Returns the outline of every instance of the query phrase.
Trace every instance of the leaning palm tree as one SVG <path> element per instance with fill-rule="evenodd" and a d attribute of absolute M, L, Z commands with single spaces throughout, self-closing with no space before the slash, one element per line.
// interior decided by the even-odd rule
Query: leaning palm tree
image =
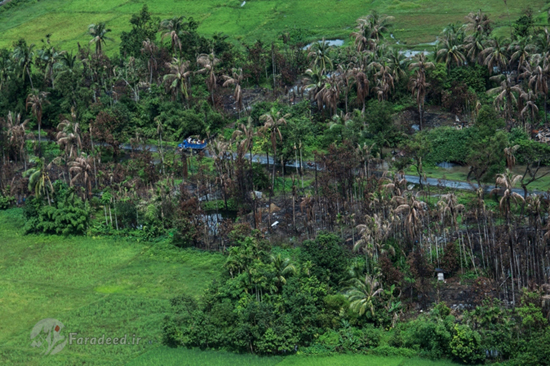
<path fill-rule="evenodd" d="M 233 97 L 235 101 L 239 114 L 243 107 L 243 104 L 241 84 L 243 80 L 243 73 L 241 68 L 238 69 L 234 68 L 232 70 L 232 76 L 224 75 L 223 78 L 226 81 L 223 83 L 223 87 L 234 86 L 234 92 Z"/>
<path fill-rule="evenodd" d="M 491 31 L 491 22 L 488 15 L 479 10 L 478 12 L 472 12 L 468 14 L 465 18 L 467 23 L 466 29 L 475 33 L 476 33 L 488 36 Z"/>
<path fill-rule="evenodd" d="M 71 186 L 80 179 L 82 183 L 86 189 L 86 195 L 89 200 L 92 195 L 92 190 L 91 186 L 92 178 L 92 166 L 93 162 L 91 156 L 87 156 L 85 153 L 80 153 L 82 154 L 73 161 L 69 163 L 70 168 L 70 172 L 74 174 L 71 180 Z"/>
<path fill-rule="evenodd" d="M 89 44 L 95 44 L 96 48 L 96 54 L 102 54 L 102 45 L 105 44 L 107 40 L 112 40 L 111 38 L 107 37 L 107 33 L 111 32 L 111 29 L 106 27 L 105 22 L 101 22 L 97 24 L 91 24 L 88 28 L 88 32 L 92 37 Z"/>
<path fill-rule="evenodd" d="M 29 177 L 29 182 L 28 187 L 29 191 L 34 192 L 36 197 L 41 197 L 46 196 L 49 205 L 51 204 L 50 197 L 50 192 L 54 192 L 54 189 L 49 176 L 49 166 L 46 166 L 44 158 L 35 158 L 30 161 L 35 164 L 35 166 L 25 171 L 23 175 L 26 177 Z"/>
<path fill-rule="evenodd" d="M 31 107 L 31 111 L 37 120 L 38 126 L 39 148 L 39 153 L 41 156 L 41 129 L 43 110 L 43 106 L 50 103 L 47 99 L 49 94 L 48 92 L 33 90 L 32 94 L 29 94 L 26 100 L 26 104 L 27 108 Z"/>
<path fill-rule="evenodd" d="M 380 295 L 383 291 L 381 284 L 378 280 L 379 275 L 374 275 L 366 274 L 364 281 L 359 280 L 355 280 L 346 293 L 346 296 L 350 302 L 350 310 L 355 311 L 360 317 L 369 311 L 373 317 L 375 315 L 374 310 L 374 301 L 376 297 Z"/>
<path fill-rule="evenodd" d="M 170 69 L 169 73 L 164 76 L 164 80 L 168 89 L 172 91 L 173 98 L 177 100 L 177 96 L 181 94 L 184 101 L 188 101 L 190 95 L 189 90 L 189 80 L 188 80 L 192 73 L 189 69 L 190 63 L 189 61 L 185 61 L 180 59 L 174 58 L 171 63 L 166 63 L 166 66 Z"/>
<path fill-rule="evenodd" d="M 215 66 L 221 61 L 215 57 L 214 50 L 212 50 L 210 54 L 201 54 L 197 56 L 197 64 L 202 68 L 198 70 L 197 73 L 202 74 L 207 74 L 205 82 L 206 82 L 207 88 L 210 93 L 211 97 L 212 107 L 215 103 L 214 98 L 214 91 L 217 86 L 217 79 L 215 71 Z"/>

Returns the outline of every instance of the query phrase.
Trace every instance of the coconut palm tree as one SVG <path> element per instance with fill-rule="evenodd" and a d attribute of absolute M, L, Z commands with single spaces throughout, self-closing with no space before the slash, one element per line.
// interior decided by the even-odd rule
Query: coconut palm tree
<path fill-rule="evenodd" d="M 105 22 L 101 22 L 97 24 L 90 24 L 88 28 L 88 32 L 92 37 L 89 43 L 91 44 L 95 44 L 96 48 L 96 54 L 98 55 L 102 53 L 102 46 L 108 40 L 112 41 L 112 38 L 107 37 L 107 33 L 113 31 L 109 28 L 107 28 Z"/>
<path fill-rule="evenodd" d="M 166 63 L 166 66 L 170 69 L 169 73 L 164 76 L 164 80 L 168 89 L 172 91 L 172 94 L 175 100 L 179 94 L 182 96 L 184 101 L 188 101 L 190 94 L 189 78 L 192 73 L 189 69 L 190 63 L 189 61 L 185 61 L 180 59 L 174 58 L 171 63 Z"/>
<path fill-rule="evenodd" d="M 524 122 L 526 116 L 530 117 L 531 125 L 534 125 L 536 121 L 536 117 L 539 113 L 539 109 L 536 102 L 537 100 L 537 95 L 531 89 L 527 92 L 523 91 L 520 97 L 523 101 L 524 108 L 520 110 L 520 114 Z"/>
<path fill-rule="evenodd" d="M 507 121 L 510 128 L 512 122 L 513 108 L 518 102 L 516 95 L 520 96 L 523 91 L 519 85 L 514 85 L 511 75 L 501 75 L 492 76 L 491 79 L 496 81 L 501 80 L 500 86 L 494 88 L 487 91 L 488 94 L 493 95 L 497 94 L 494 103 L 495 107 L 497 111 L 504 110 L 504 116 Z"/>
<path fill-rule="evenodd" d="M 243 73 L 241 68 L 238 69 L 234 68 L 232 70 L 232 76 L 224 75 L 223 78 L 225 80 L 222 87 L 234 86 L 234 92 L 233 97 L 235 101 L 239 114 L 243 107 L 243 104 L 241 84 L 243 80 Z"/>
<path fill-rule="evenodd" d="M 339 83 L 343 88 L 344 93 L 345 105 L 345 113 L 348 113 L 348 98 L 349 92 L 353 84 L 354 80 L 354 70 L 351 63 L 347 64 L 339 64 L 337 68 L 338 71 Z"/>
<path fill-rule="evenodd" d="M 24 163 L 24 169 L 27 170 L 26 151 L 25 147 L 26 139 L 26 128 L 29 121 L 28 119 L 22 122 L 21 121 L 21 115 L 17 114 L 14 118 L 14 114 L 10 110 L 6 119 L 8 136 L 8 140 L 11 145 L 15 147 L 19 155 L 20 159 L 22 159 Z"/>
<path fill-rule="evenodd" d="M 488 16 L 480 10 L 477 12 L 472 12 L 468 14 L 465 18 L 467 23 L 466 29 L 473 32 L 482 35 L 487 36 L 492 32 L 491 22 Z"/>
<path fill-rule="evenodd" d="M 381 284 L 378 280 L 379 275 L 374 275 L 366 274 L 364 281 L 359 280 L 355 280 L 346 293 L 346 296 L 350 302 L 350 310 L 351 310 L 357 313 L 361 316 L 368 312 L 370 312 L 373 317 L 374 315 L 374 301 L 376 297 L 380 295 L 383 291 Z"/>
<path fill-rule="evenodd" d="M 465 64 L 466 60 L 466 56 L 464 55 L 463 48 L 462 44 L 453 39 L 444 38 L 439 44 L 439 49 L 436 54 L 436 60 L 444 62 L 449 69 L 453 64 L 457 66 L 461 66 Z"/>
<path fill-rule="evenodd" d="M 210 92 L 212 105 L 213 106 L 215 105 L 214 96 L 214 92 L 217 86 L 217 79 L 215 71 L 215 66 L 221 61 L 215 57 L 214 50 L 212 50 L 210 54 L 201 54 L 197 56 L 197 64 L 202 68 L 198 70 L 197 73 L 207 75 L 205 80 L 207 87 L 208 91 Z"/>
<path fill-rule="evenodd" d="M 387 100 L 390 92 L 394 89 L 394 77 L 392 76 L 392 72 L 391 65 L 388 64 L 386 60 L 381 62 L 373 62 L 370 66 L 377 70 L 374 75 L 376 83 L 374 90 L 377 94 L 380 101 Z"/>
<path fill-rule="evenodd" d="M 458 221 L 457 221 L 459 213 L 465 210 L 464 205 L 458 203 L 457 197 L 454 193 L 450 193 L 441 196 L 437 204 L 441 213 L 441 217 L 442 225 L 447 216 L 450 220 L 452 225 L 458 230 Z"/>
<path fill-rule="evenodd" d="M 73 121 L 66 119 L 59 123 L 57 127 L 58 131 L 56 138 L 59 145 L 64 150 L 67 157 L 72 158 L 78 156 L 82 147 L 82 144 L 80 134 L 81 133 L 79 123 L 74 122 L 76 116 L 73 109 L 72 113 Z"/>
<path fill-rule="evenodd" d="M 426 82 L 425 75 L 419 70 L 417 70 L 414 77 L 410 81 L 410 88 L 412 93 L 416 98 L 416 102 L 418 107 L 419 117 L 419 129 L 422 130 L 423 126 L 423 117 L 425 97 L 427 89 L 430 85 L 430 84 Z"/>
<path fill-rule="evenodd" d="M 369 94 L 370 90 L 369 88 L 370 84 L 369 80 L 367 76 L 363 70 L 359 68 L 354 68 L 353 71 L 354 76 L 357 89 L 357 101 L 362 104 L 362 112 L 364 115 L 365 109 L 365 102 L 366 98 Z"/>
<path fill-rule="evenodd" d="M 26 104 L 27 110 L 30 106 L 32 114 L 36 117 L 38 125 L 39 149 L 40 157 L 42 153 L 41 148 L 41 128 L 43 112 L 43 106 L 50 103 L 47 99 L 49 92 L 33 90 L 32 94 L 29 94 L 26 100 Z"/>
<path fill-rule="evenodd" d="M 398 205 L 394 212 L 397 214 L 404 214 L 404 224 L 407 232 L 411 240 L 417 237 L 420 231 L 421 225 L 421 218 L 427 208 L 426 203 L 418 200 L 412 195 L 404 196 L 399 196 L 393 197 L 393 201 L 397 203 Z"/>
<path fill-rule="evenodd" d="M 480 56 L 483 60 L 483 64 L 487 66 L 490 73 L 497 69 L 501 71 L 505 71 L 507 67 L 509 60 L 509 43 L 507 39 L 503 37 L 495 37 L 488 40 L 486 48 L 481 52 Z"/>
<path fill-rule="evenodd" d="M 280 253 L 279 254 L 270 256 L 270 260 L 275 270 L 275 278 L 277 283 L 277 287 L 280 288 L 282 287 L 280 286 L 286 284 L 288 276 L 296 274 L 297 270 L 295 266 L 291 263 L 291 259 L 287 257 L 284 259 Z"/>
<path fill-rule="evenodd" d="M 534 53 L 536 51 L 536 47 L 531 42 L 532 40 L 530 36 L 528 37 L 524 37 L 513 42 L 509 46 L 512 53 L 510 56 L 510 63 L 517 62 L 517 78 L 519 78 L 520 71 L 522 68 L 528 61 Z"/>
<path fill-rule="evenodd" d="M 337 111 L 337 104 L 339 100 L 340 93 L 338 76 L 332 75 L 326 79 L 326 81 L 322 89 L 318 93 L 315 97 L 316 100 L 320 100 L 329 108 L 329 113 L 332 112 L 332 115 L 336 115 Z"/>
<path fill-rule="evenodd" d="M 326 77 L 320 68 L 314 66 L 314 67 L 305 71 L 306 77 L 304 80 L 304 89 L 309 90 L 309 97 L 316 100 L 318 109 L 321 110 L 322 108 L 322 100 L 320 92 L 324 86 L 326 81 Z"/>
<path fill-rule="evenodd" d="M 70 168 L 70 172 L 74 174 L 71 180 L 71 184 L 73 184 L 80 179 L 82 183 L 86 190 L 85 198 L 91 199 L 92 194 L 92 190 L 91 186 L 92 180 L 92 166 L 93 162 L 91 156 L 87 156 L 85 153 L 81 153 L 75 160 L 69 163 Z"/>
<path fill-rule="evenodd" d="M 28 187 L 29 191 L 34 192 L 36 197 L 43 197 L 44 195 L 47 197 L 48 205 L 51 205 L 50 196 L 50 192 L 55 192 L 49 176 L 49 168 L 50 167 L 46 166 L 44 158 L 35 158 L 30 161 L 36 165 L 29 169 L 24 172 L 23 176 L 29 177 L 29 182 Z"/>
<path fill-rule="evenodd" d="M 416 60 L 408 66 L 410 70 L 416 69 L 415 77 L 411 79 L 410 83 L 410 87 L 413 94 L 416 98 L 417 103 L 419 112 L 420 130 L 422 130 L 423 122 L 423 109 L 425 98 L 427 88 L 430 84 L 426 82 L 426 77 L 425 73 L 427 69 L 431 69 L 435 65 L 431 62 L 427 62 L 424 54 L 421 53 L 416 56 Z"/>
<path fill-rule="evenodd" d="M 162 41 L 169 36 L 171 43 L 172 54 L 175 56 L 175 50 L 179 48 L 180 54 L 182 50 L 182 46 L 180 38 L 185 32 L 184 29 L 186 23 L 184 21 L 185 17 L 183 16 L 162 20 L 160 24 L 160 28 L 162 33 L 161 39 Z"/>
<path fill-rule="evenodd" d="M 321 71 L 324 74 L 333 68 L 333 64 L 329 54 L 330 49 L 330 45 L 323 38 L 321 42 L 314 42 L 308 49 L 308 59 L 311 59 L 312 61 L 311 67 L 318 67 Z"/>
<path fill-rule="evenodd" d="M 351 37 L 355 38 L 355 44 L 358 51 L 368 50 L 373 48 L 374 44 L 376 44 L 383 38 L 385 33 L 387 33 L 392 26 L 393 17 L 384 15 L 380 15 L 377 11 L 373 10 L 370 14 L 365 17 L 362 17 L 357 20 L 358 25 L 356 26 L 357 31 L 351 33 Z"/>
<path fill-rule="evenodd" d="M 522 180 L 522 176 L 513 174 L 508 168 L 505 173 L 501 174 L 497 174 L 496 179 L 496 188 L 491 191 L 491 194 L 500 193 L 502 196 L 499 202 L 499 207 L 504 216 L 508 219 L 511 211 L 511 204 L 512 200 L 517 204 L 519 202 L 523 203 L 524 199 L 521 195 L 513 191 L 514 186 Z"/>
<path fill-rule="evenodd" d="M 275 180 L 275 165 L 277 149 L 277 140 L 282 141 L 283 137 L 280 129 L 282 125 L 287 125 L 287 120 L 285 119 L 291 116 L 288 114 L 282 115 L 280 111 L 278 111 L 273 107 L 269 112 L 265 114 L 260 117 L 260 121 L 264 121 L 264 130 L 269 132 L 272 148 L 274 161 L 272 175 L 272 191 L 274 186 Z"/>
<path fill-rule="evenodd" d="M 142 47 L 140 51 L 143 55 L 147 56 L 147 64 L 149 71 L 150 76 L 149 79 L 149 84 L 153 83 L 152 82 L 153 72 L 158 66 L 157 61 L 155 55 L 158 51 L 157 45 L 149 39 L 142 42 Z"/>
<path fill-rule="evenodd" d="M 548 55 L 534 56 L 531 61 L 523 65 L 523 73 L 519 76 L 528 80 L 528 85 L 531 91 L 539 95 L 544 95 L 544 105 L 545 123 L 547 123 L 547 107 L 548 85 L 550 78 L 550 64 Z"/>
<path fill-rule="evenodd" d="M 17 46 L 14 49 L 11 56 L 15 64 L 19 67 L 20 72 L 19 76 L 23 82 L 25 79 L 25 74 L 27 75 L 32 89 L 34 89 L 32 80 L 31 75 L 31 71 L 33 60 L 35 55 L 34 50 L 35 45 L 33 44 L 28 45 L 24 42 L 19 42 Z"/>

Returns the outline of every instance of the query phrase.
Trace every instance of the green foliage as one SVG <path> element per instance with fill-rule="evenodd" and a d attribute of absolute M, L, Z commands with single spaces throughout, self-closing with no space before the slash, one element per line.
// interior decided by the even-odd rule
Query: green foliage
<path fill-rule="evenodd" d="M 81 235 L 85 234 L 89 224 L 90 218 L 90 209 L 88 204 L 83 202 L 75 193 L 73 188 L 68 189 L 61 184 L 56 184 L 56 190 L 51 204 L 47 204 L 41 197 L 34 197 L 29 199 L 24 211 L 26 220 L 25 229 L 26 233 L 42 233 L 64 235 Z"/>
<path fill-rule="evenodd" d="M 454 356 L 466 364 L 475 364 L 484 360 L 485 356 L 480 335 L 477 331 L 471 330 L 469 326 L 456 324 L 454 329 L 455 333 L 450 344 L 450 347 Z"/>
<path fill-rule="evenodd" d="M 301 253 L 301 262 L 311 262 L 312 266 L 311 270 L 311 274 L 315 276 L 321 281 L 328 283 L 332 287 L 338 288 L 343 280 L 347 277 L 347 271 L 348 265 L 347 254 L 341 244 L 341 239 L 335 234 L 322 232 L 318 234 L 315 240 L 308 240 L 303 243 Z"/>
<path fill-rule="evenodd" d="M 471 146 L 471 141 L 475 138 L 476 130 L 471 128 L 458 130 L 451 127 L 441 127 L 422 132 L 431 143 L 432 147 L 427 155 L 425 159 L 426 163 L 433 164 L 444 162 L 451 162 L 459 164 L 465 164 L 470 153 Z"/>

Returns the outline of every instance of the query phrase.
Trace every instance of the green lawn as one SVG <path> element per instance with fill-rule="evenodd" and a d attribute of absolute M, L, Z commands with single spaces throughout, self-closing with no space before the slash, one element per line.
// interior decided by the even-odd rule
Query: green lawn
<path fill-rule="evenodd" d="M 177 250 L 162 243 L 155 244 L 105 238 L 67 238 L 52 236 L 23 236 L 21 210 L 0 211 L 0 364 L 39 365 L 123 365 L 129 360 L 160 345 L 162 333 L 162 320 L 170 307 L 168 299 L 183 292 L 196 295 L 216 276 L 223 261 L 223 255 L 187 250 Z M 66 330 L 65 335 L 72 331 L 90 337 L 103 335 L 143 337 L 144 342 L 137 346 L 112 346 L 68 345 L 57 355 L 43 356 L 35 349 L 30 347 L 30 333 L 35 323 L 44 318 L 55 318 L 63 323 Z"/>
<path fill-rule="evenodd" d="M 319 356 L 309 356 L 295 355 L 284 357 L 260 357 L 248 354 L 239 355 L 221 351 L 208 351 L 190 350 L 181 348 L 175 349 L 160 347 L 149 352 L 127 364 L 129 366 L 224 366 L 346 366 L 352 365 L 373 366 L 456 366 L 457 364 L 447 361 L 431 361 L 426 359 L 395 357 L 383 357 L 368 355 L 339 355 L 323 357 Z"/>
<path fill-rule="evenodd" d="M 249 0 L 242 6 L 243 0 L 176 0 L 172 1 L 120 0 L 29 0 L 23 4 L 0 13 L 0 47 L 8 46 L 21 37 L 37 44 L 46 34 L 51 33 L 53 41 L 60 44 L 64 49 L 76 49 L 76 42 L 86 45 L 90 38 L 87 34 L 88 24 L 104 21 L 113 30 L 111 34 L 114 41 L 107 45 L 106 52 L 112 52 L 117 46 L 121 32 L 129 29 L 130 14 L 137 13 L 145 2 L 156 16 L 163 18 L 182 15 L 191 16 L 201 23 L 199 31 L 207 35 L 220 32 L 249 41 L 260 39 L 271 41 L 286 30 L 296 28 L 310 40 L 322 38 L 347 38 L 358 17 L 368 14 L 373 9 L 396 17 L 393 31 L 397 39 L 408 45 L 434 41 L 444 26 L 451 22 L 463 22 L 465 14 L 480 9 L 489 13 L 500 33 L 505 31 L 504 27 L 517 18 L 522 9 L 531 6 L 535 11 L 538 23 L 545 21 L 545 14 L 537 12 L 545 5 L 545 0 L 509 0 L 507 8 L 501 0 L 474 1 L 470 0 L 442 1 L 434 0 Z"/>

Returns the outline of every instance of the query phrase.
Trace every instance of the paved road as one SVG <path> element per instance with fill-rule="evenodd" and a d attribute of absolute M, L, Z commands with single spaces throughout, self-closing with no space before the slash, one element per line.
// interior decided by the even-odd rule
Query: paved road
<path fill-rule="evenodd" d="M 423 184 L 431 186 L 440 186 L 442 185 L 448 188 L 462 190 L 475 191 L 477 188 L 477 184 L 471 185 L 470 183 L 462 181 L 446 180 L 441 180 L 441 182 L 435 178 L 428 178 L 422 181 Z M 266 155 L 256 154 L 252 154 L 252 161 L 263 165 L 267 165 L 268 159 Z M 158 152 L 158 145 L 144 145 L 146 146 L 137 147 L 136 150 L 148 150 L 152 152 Z M 412 175 L 404 175 L 408 183 L 419 184 L 419 177 Z M 299 168 L 299 162 L 290 161 L 286 163 L 286 167 L 294 169 Z M 314 169 L 315 167 L 314 163 L 310 161 L 304 161 L 303 164 L 305 169 Z M 485 192 L 489 192 L 495 188 L 494 184 L 484 186 Z M 132 150 L 131 144 L 122 144 L 120 149 L 127 150 Z M 534 190 L 529 190 L 529 194 L 548 194 L 545 192 Z M 514 188 L 513 191 L 523 196 L 524 192 L 523 189 L 518 188 Z M 170 146 L 163 146 L 163 151 L 171 151 L 175 149 Z M 272 165 L 274 161 L 273 157 L 269 156 L 269 164 Z M 250 153 L 245 154 L 246 159 L 250 159 Z M 209 156 L 208 150 L 204 150 L 206 156 Z M 106 144 L 98 144 L 96 145 L 109 146 Z M 46 139 L 41 139 L 44 141 L 49 141 Z M 232 156 L 236 157 L 235 152 Z M 322 170 L 319 166 L 318 170 Z"/>

